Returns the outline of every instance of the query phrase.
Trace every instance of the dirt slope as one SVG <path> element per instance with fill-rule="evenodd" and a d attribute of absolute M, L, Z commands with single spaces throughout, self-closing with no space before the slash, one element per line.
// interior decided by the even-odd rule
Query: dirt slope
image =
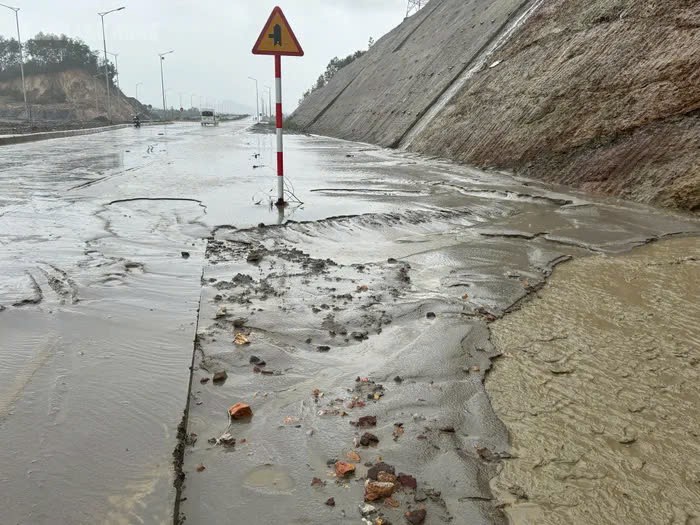
<path fill-rule="evenodd" d="M 67 122 L 72 121 L 87 121 L 106 116 L 106 89 L 103 78 L 96 81 L 91 74 L 79 69 L 60 72 L 27 76 L 26 80 L 28 96 L 33 118 L 39 121 Z M 24 118 L 24 108 L 21 78 L 0 82 L 0 118 L 9 119 Z M 126 97 L 114 87 L 111 96 L 112 118 L 115 122 L 129 121 L 135 112 L 135 101 Z M 146 108 L 138 105 L 141 112 Z"/>
<path fill-rule="evenodd" d="M 380 40 L 370 52 L 338 74 L 328 86 L 311 95 L 292 116 L 293 123 L 311 132 L 391 146 L 403 145 L 414 151 L 450 158 L 478 166 L 509 169 L 531 177 L 654 204 L 696 211 L 700 208 L 700 4 L 695 0 L 547 0 L 530 2 L 433 0 L 427 7 Z M 407 134 L 438 98 L 463 71 L 478 68 L 430 123 L 406 144 Z M 493 54 L 484 54 L 514 19 L 531 6 L 536 11 L 517 28 Z"/>
<path fill-rule="evenodd" d="M 700 23 L 700 3 L 694 0 L 639 1 L 627 0 L 548 0 L 525 26 L 492 60 L 503 62 L 480 73 L 410 147 L 417 151 L 441 155 L 483 166 L 513 168 L 535 178 L 578 186 L 590 191 L 608 193 L 650 203 L 700 210 Z"/>

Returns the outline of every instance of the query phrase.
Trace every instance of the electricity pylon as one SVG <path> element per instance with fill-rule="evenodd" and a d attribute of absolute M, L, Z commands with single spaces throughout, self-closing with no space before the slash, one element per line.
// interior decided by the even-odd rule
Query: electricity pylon
<path fill-rule="evenodd" d="M 424 6 L 428 3 L 428 0 L 408 0 L 407 10 L 406 17 L 408 17 L 417 12 Z"/>

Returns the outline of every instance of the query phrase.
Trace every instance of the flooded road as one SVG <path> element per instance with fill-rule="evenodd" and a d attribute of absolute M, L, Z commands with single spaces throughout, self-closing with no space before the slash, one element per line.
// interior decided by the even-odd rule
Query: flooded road
<path fill-rule="evenodd" d="M 479 452 L 506 453 L 508 432 L 493 412 L 481 381 L 497 351 L 489 341 L 488 324 L 543 284 L 555 265 L 571 257 L 620 252 L 664 236 L 699 231 L 694 219 L 615 201 L 595 201 L 538 184 L 363 145 L 315 137 L 289 136 L 286 143 L 290 190 L 301 200 L 280 214 L 268 205 L 274 189 L 274 136 L 247 131 L 248 121 L 207 129 L 191 124 L 121 130 L 90 136 L 3 147 L 0 168 L 0 434 L 2 523 L 171 523 L 174 503 L 172 456 L 188 392 L 194 338 L 197 344 L 188 433 L 194 433 L 184 457 L 185 482 L 180 509 L 190 523 L 230 523 L 232 511 L 254 523 L 263 509 L 269 523 L 357 523 L 362 481 L 338 485 L 327 477 L 327 462 L 355 450 L 353 420 L 362 415 L 377 415 L 377 449 L 360 450 L 363 464 L 381 456 L 418 479 L 421 493 L 396 495 L 401 509 L 387 511 L 396 523 L 409 507 L 427 507 L 429 524 L 460 515 L 478 522 L 502 522 L 503 516 L 491 501 L 489 481 L 496 467 Z M 227 430 L 227 408 L 238 400 L 252 405 L 254 420 L 231 428 L 239 442 L 235 451 L 207 443 Z M 249 360 L 254 356 L 266 361 L 272 375 L 256 374 Z M 224 369 L 229 376 L 225 384 L 199 383 Z M 231 341 L 236 332 L 245 332 L 251 343 L 241 348 Z M 323 492 L 309 485 L 314 476 L 329 482 Z M 322 504 L 332 494 L 338 502 L 334 508 Z"/>

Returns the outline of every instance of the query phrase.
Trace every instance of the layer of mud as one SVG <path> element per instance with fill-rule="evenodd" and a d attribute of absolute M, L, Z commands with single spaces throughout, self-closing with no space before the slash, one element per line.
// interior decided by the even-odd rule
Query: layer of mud
<path fill-rule="evenodd" d="M 491 325 L 493 343 L 502 356 L 496 363 L 485 384 L 495 410 L 512 435 L 512 458 L 506 461 L 492 486 L 512 523 L 517 524 L 700 524 L 700 383 L 697 378 L 700 361 L 700 238 L 685 238 L 656 243 L 620 257 L 589 257 L 561 266 L 537 299 L 524 305 L 521 310 Z"/>
<path fill-rule="evenodd" d="M 379 460 L 416 479 L 417 489 L 401 487 L 388 504 L 380 500 L 373 516 L 402 524 L 406 512 L 427 510 L 426 523 L 506 523 L 506 518 L 493 499 L 489 485 L 500 459 L 510 457 L 507 431 L 494 414 L 482 383 L 498 351 L 490 342 L 488 325 L 543 286 L 555 265 L 571 258 L 599 252 L 615 253 L 694 225 L 647 218 L 627 209 L 593 205 L 572 197 L 541 194 L 536 188 L 513 191 L 494 190 L 486 206 L 479 191 L 468 201 L 445 189 L 422 199 L 421 206 L 389 213 L 374 213 L 243 229 L 220 227 L 209 241 L 193 385 L 181 505 L 182 518 L 194 522 L 219 522 L 234 513 L 243 521 L 263 518 L 268 523 L 358 523 L 365 479 Z M 285 490 L 251 488 L 247 475 L 270 471 Z M 226 410 L 238 401 L 251 405 L 254 416 L 247 421 L 229 421 Z M 337 460 L 355 463 L 355 475 L 345 478 L 336 476 L 333 466 Z M 367 416 L 377 419 L 368 429 L 359 424 Z M 220 383 L 212 379 L 223 371 L 227 377 Z M 370 155 L 361 155 L 358 163 L 369 162 Z M 331 497 L 336 505 L 323 505 Z"/>

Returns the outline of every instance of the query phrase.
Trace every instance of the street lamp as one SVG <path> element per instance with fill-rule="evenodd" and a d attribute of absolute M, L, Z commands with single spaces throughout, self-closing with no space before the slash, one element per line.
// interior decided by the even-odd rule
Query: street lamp
<path fill-rule="evenodd" d="M 107 91 L 107 96 L 108 118 L 109 122 L 111 122 L 111 112 L 110 89 L 109 85 L 108 62 L 106 40 L 105 28 L 104 21 L 104 17 L 109 14 L 115 12 L 120 11 L 125 9 L 125 7 L 120 7 L 106 12 L 98 13 L 101 18 L 103 36 L 104 58 L 105 79 Z"/>
<path fill-rule="evenodd" d="M 196 95 L 194 92 L 192 95 L 191 93 L 191 102 L 190 109 L 193 109 L 194 107 L 193 100 Z"/>
<path fill-rule="evenodd" d="M 271 94 L 271 87 L 269 86 L 265 86 L 265 88 L 268 92 L 268 104 L 269 116 L 271 120 L 272 118 L 272 113 Z"/>
<path fill-rule="evenodd" d="M 248 78 L 254 81 L 255 82 L 256 90 L 256 121 L 259 122 L 259 99 L 258 84 L 258 80 L 255 78 L 249 76 Z"/>
<path fill-rule="evenodd" d="M 20 65 L 22 82 L 23 92 L 25 107 L 27 118 L 31 124 L 31 117 L 28 104 L 23 63 L 24 62 L 23 49 L 20 33 L 20 29 L 18 15 L 18 11 L 21 9 L 0 3 L 0 5 L 14 11 L 16 20 L 18 42 L 20 55 Z"/>
<path fill-rule="evenodd" d="M 143 85 L 143 82 L 138 82 L 136 85 L 136 93 L 135 97 L 138 102 L 138 87 L 141 85 Z"/>
<path fill-rule="evenodd" d="M 115 58 L 115 62 L 116 84 L 117 88 L 120 89 L 119 80 L 119 76 L 118 58 L 118 54 L 109 52 L 107 53 Z"/>
<path fill-rule="evenodd" d="M 165 90 L 164 86 L 163 65 L 163 61 L 165 60 L 164 56 L 174 52 L 174 49 L 164 53 L 159 53 L 160 61 L 161 80 L 162 88 L 163 110 L 164 114 L 164 118 L 166 118 L 167 111 L 166 107 Z"/>

